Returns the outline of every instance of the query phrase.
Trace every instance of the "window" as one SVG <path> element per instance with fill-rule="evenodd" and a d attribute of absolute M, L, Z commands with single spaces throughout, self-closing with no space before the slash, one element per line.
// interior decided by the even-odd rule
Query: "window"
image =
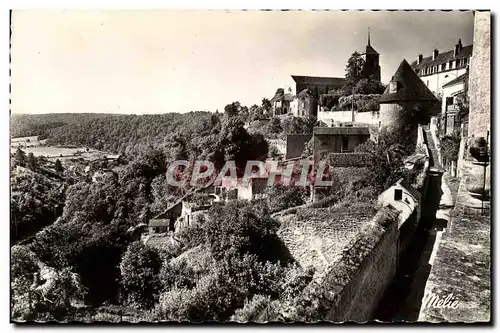
<path fill-rule="evenodd" d="M 394 200 L 397 201 L 401 201 L 403 196 L 403 192 L 402 189 L 395 189 L 394 192 Z"/>
<path fill-rule="evenodd" d="M 460 61 L 458 60 L 456 60 L 455 68 L 458 68 L 460 65 Z"/>
<path fill-rule="evenodd" d="M 453 61 L 449 61 L 449 65 L 448 63 L 449 67 L 448 65 L 449 69 L 452 69 Z"/>
<path fill-rule="evenodd" d="M 429 80 L 427 80 L 426 82 L 427 88 L 429 85 Z"/>
<path fill-rule="evenodd" d="M 452 105 L 453 103 L 453 97 L 447 97 L 446 100 L 446 105 Z"/>
<path fill-rule="evenodd" d="M 441 71 L 445 71 L 446 69 L 446 63 L 443 63 L 441 66 Z"/>

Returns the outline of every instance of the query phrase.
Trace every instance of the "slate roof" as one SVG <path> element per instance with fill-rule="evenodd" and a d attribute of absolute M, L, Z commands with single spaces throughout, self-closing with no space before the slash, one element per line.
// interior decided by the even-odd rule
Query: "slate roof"
<path fill-rule="evenodd" d="M 306 76 L 302 76 L 292 75 L 293 80 L 297 83 L 301 83 L 321 85 L 325 85 L 332 86 L 332 88 L 337 87 L 341 87 L 344 83 L 345 79 L 344 78 L 336 77 L 326 77 Z"/>
<path fill-rule="evenodd" d="M 467 71 L 466 73 L 463 74 L 454 79 L 447 83 L 443 85 L 443 88 L 446 87 L 461 83 L 469 81 L 468 80 L 469 75 Z"/>
<path fill-rule="evenodd" d="M 370 136 L 369 128 L 367 127 L 315 127 L 313 131 L 315 135 L 366 135 Z"/>
<path fill-rule="evenodd" d="M 378 55 L 379 54 L 376 50 L 375 51 L 371 45 L 367 45 L 366 48 L 366 49 L 365 53 L 368 54 L 376 54 Z"/>
<path fill-rule="evenodd" d="M 434 95 L 422 81 L 410 66 L 404 58 L 403 60 L 393 76 L 390 82 L 397 82 L 397 92 L 389 93 L 391 84 L 388 85 L 384 93 L 381 97 L 379 101 L 381 104 L 386 103 L 409 101 L 425 101 L 438 102 L 437 98 Z"/>
<path fill-rule="evenodd" d="M 469 45 L 467 46 L 463 46 L 460 52 L 454 57 L 454 50 L 452 50 L 441 53 L 438 54 L 435 60 L 432 59 L 432 55 L 428 57 L 423 58 L 419 65 L 416 60 L 412 63 L 411 67 L 415 70 L 419 70 L 426 67 L 429 67 L 446 63 L 452 60 L 463 59 L 471 57 L 472 53 L 473 45 Z"/>
<path fill-rule="evenodd" d="M 421 196 L 421 193 L 406 180 L 407 179 L 401 178 L 397 183 L 400 185 L 410 193 L 417 201 L 420 200 Z"/>

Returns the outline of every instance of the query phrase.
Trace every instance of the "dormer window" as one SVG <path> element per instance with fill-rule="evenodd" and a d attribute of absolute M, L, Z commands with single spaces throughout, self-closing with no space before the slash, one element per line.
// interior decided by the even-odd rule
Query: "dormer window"
<path fill-rule="evenodd" d="M 392 93 L 396 93 L 397 91 L 397 81 L 391 81 L 389 84 L 389 92 Z"/>

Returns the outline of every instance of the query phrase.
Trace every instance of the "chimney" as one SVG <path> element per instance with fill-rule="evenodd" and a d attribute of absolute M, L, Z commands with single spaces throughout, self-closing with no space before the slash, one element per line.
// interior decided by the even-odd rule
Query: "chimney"
<path fill-rule="evenodd" d="M 418 58 L 417 64 L 420 64 L 421 63 L 423 59 L 423 55 L 421 53 L 420 55 L 419 53 Z"/>
<path fill-rule="evenodd" d="M 434 49 L 433 54 L 433 60 L 435 60 L 439 53 L 440 52 L 436 49 Z"/>

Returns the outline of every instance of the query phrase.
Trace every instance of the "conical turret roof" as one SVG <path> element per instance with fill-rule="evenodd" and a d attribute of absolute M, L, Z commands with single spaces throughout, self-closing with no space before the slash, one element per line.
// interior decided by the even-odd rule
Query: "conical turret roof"
<path fill-rule="evenodd" d="M 380 99 L 380 103 L 388 103 L 408 101 L 422 101 L 437 102 L 438 100 L 434 95 L 422 81 L 414 71 L 405 59 L 403 60 L 392 78 L 384 93 Z"/>

